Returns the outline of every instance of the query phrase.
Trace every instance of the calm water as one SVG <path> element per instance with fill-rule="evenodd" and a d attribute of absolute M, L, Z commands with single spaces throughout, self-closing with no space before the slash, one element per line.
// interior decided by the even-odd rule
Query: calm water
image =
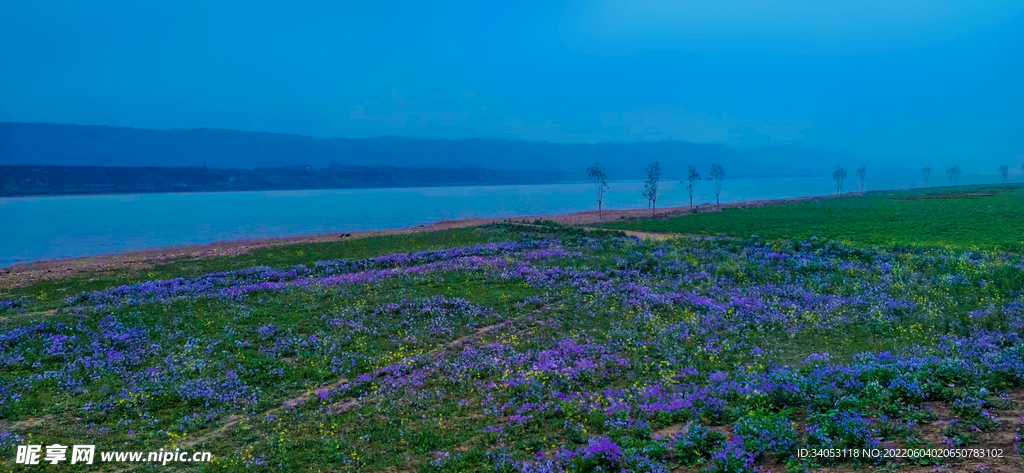
<path fill-rule="evenodd" d="M 23 262 L 236 239 L 305 235 L 334 231 L 372 230 L 408 227 L 449 219 L 557 214 L 595 209 L 592 185 L 587 183 L 541 185 L 258 192 L 104 195 L 48 197 L 0 198 L 0 267 Z M 777 178 L 773 179 L 726 179 L 721 202 L 819 195 L 835 192 L 828 178 Z M 644 184 L 636 181 L 611 182 L 605 205 L 610 209 L 646 208 L 646 201 L 639 195 Z M 671 180 L 661 184 L 659 208 L 689 203 L 684 185 Z M 919 180 L 874 178 L 868 189 L 890 189 L 919 187 Z M 715 200 L 709 183 L 701 183 L 694 203 L 710 203 Z M 961 184 L 996 182 L 996 176 L 962 176 Z M 848 179 L 848 189 L 856 187 L 855 179 Z M 932 185 L 943 182 L 933 176 Z"/>

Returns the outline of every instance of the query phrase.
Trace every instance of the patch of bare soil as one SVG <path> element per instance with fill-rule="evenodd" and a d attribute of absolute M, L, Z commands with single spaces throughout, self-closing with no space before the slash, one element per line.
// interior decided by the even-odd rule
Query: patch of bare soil
<path fill-rule="evenodd" d="M 53 415 L 48 414 L 44 416 L 26 419 L 20 421 L 9 423 L 0 423 L 0 429 L 12 431 L 22 431 L 34 428 L 39 426 L 54 419 Z"/>
<path fill-rule="evenodd" d="M 681 237 L 681 234 L 669 233 L 664 233 L 643 231 L 625 230 L 624 232 L 626 235 L 636 237 L 642 239 L 648 239 L 658 241 L 667 240 Z"/>

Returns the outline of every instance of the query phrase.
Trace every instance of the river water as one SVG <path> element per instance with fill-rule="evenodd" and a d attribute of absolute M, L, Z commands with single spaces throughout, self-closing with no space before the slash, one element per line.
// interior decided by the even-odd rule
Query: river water
<path fill-rule="evenodd" d="M 408 227 L 450 219 L 562 214 L 595 209 L 593 186 L 587 182 L 534 185 L 492 186 L 207 193 L 178 193 L 0 198 L 0 267 L 22 262 L 239 239 L 282 237 L 338 231 L 376 230 Z M 821 195 L 835 192 L 832 181 L 827 178 L 725 179 L 721 199 L 722 203 L 752 200 Z M 640 196 L 644 183 L 637 181 L 611 181 L 604 208 L 611 209 L 646 208 L 646 200 Z M 684 184 L 675 181 L 661 182 L 659 208 L 689 203 Z M 921 187 L 920 179 L 874 178 L 869 181 L 869 190 Z M 714 197 L 710 183 L 700 182 L 694 203 L 714 203 Z M 962 176 L 960 184 L 998 182 L 996 176 Z M 932 176 L 932 185 L 945 183 L 941 176 Z M 847 179 L 847 189 L 856 188 L 855 179 Z"/>

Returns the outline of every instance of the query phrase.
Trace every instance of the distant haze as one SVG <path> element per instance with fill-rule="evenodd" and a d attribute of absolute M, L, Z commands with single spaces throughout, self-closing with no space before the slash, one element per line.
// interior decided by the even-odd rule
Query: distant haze
<path fill-rule="evenodd" d="M 619 0 L 488 2 L 330 2 L 202 1 L 146 2 L 131 1 L 41 2 L 14 0 L 0 3 L 0 121 L 105 125 L 151 129 L 228 129 L 330 138 L 506 139 L 498 148 L 528 147 L 520 142 L 579 143 L 691 142 L 745 148 L 781 145 L 811 146 L 864 161 L 941 168 L 958 163 L 968 172 L 992 172 L 1004 162 L 1017 172 L 1024 157 L 1024 64 L 1024 2 L 996 0 L 876 0 L 851 2 L 726 0 L 714 1 Z M 649 160 L 648 148 L 630 147 L 637 160 Z M 295 152 L 295 164 L 324 159 Z M 441 153 L 426 146 L 422 159 L 440 159 Z M 481 154 L 475 167 L 485 167 L 493 157 Z M 463 150 L 481 144 L 462 141 Z M 796 153 L 788 159 L 811 159 Z"/>
<path fill-rule="evenodd" d="M 806 146 L 784 145 L 737 149 L 718 144 L 700 144 L 672 141 L 627 143 L 571 144 L 543 143 L 494 139 L 440 140 L 393 137 L 354 139 L 317 139 L 305 136 L 209 129 L 164 131 L 98 126 L 10 123 L 0 123 L 0 165 L 127 166 L 242 168 L 306 166 L 321 168 L 333 166 L 383 166 L 413 168 L 481 168 L 510 171 L 547 171 L 560 173 L 567 180 L 585 180 L 584 168 L 598 159 L 606 166 L 612 179 L 639 179 L 646 163 L 660 160 L 667 178 L 682 178 L 688 165 L 696 165 L 704 172 L 712 163 L 721 163 L 731 177 L 776 176 L 827 176 L 837 163 L 852 167 L 862 161 L 824 149 Z M 872 172 L 909 173 L 889 163 L 878 163 L 882 168 L 871 167 Z"/>

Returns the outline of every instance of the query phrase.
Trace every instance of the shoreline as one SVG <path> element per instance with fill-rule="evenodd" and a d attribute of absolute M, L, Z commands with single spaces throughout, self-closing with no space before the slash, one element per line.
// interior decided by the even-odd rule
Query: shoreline
<path fill-rule="evenodd" d="M 0 199 L 60 198 L 91 197 L 113 197 L 151 195 L 206 194 L 282 192 L 313 191 L 350 191 L 383 190 L 427 189 L 461 187 L 491 187 L 533 185 L 586 184 L 586 181 L 560 180 L 559 181 L 489 182 L 475 182 L 432 184 L 356 187 L 294 187 L 272 188 L 236 189 L 229 190 L 189 189 L 136 190 L 114 191 L 50 193 L 0 194 Z"/>
<path fill-rule="evenodd" d="M 39 282 L 91 273 L 113 271 L 123 269 L 144 270 L 159 264 L 181 259 L 202 259 L 243 254 L 257 249 L 294 244 L 333 242 L 380 236 L 398 235 L 482 226 L 498 222 L 548 220 L 566 225 L 577 226 L 626 220 L 673 217 L 698 213 L 716 212 L 732 208 L 750 208 L 813 201 L 840 197 L 834 194 L 802 197 L 754 200 L 723 204 L 719 207 L 707 204 L 698 205 L 692 212 L 689 206 L 661 207 L 652 218 L 648 209 L 605 210 L 600 214 L 595 210 L 566 214 L 544 215 L 530 215 L 500 218 L 480 218 L 439 221 L 435 223 L 410 227 L 369 231 L 338 231 L 320 234 L 276 238 L 227 240 L 203 244 L 166 247 L 80 257 L 73 257 L 14 264 L 10 267 L 0 268 L 0 290 L 27 286 Z M 861 192 L 848 192 L 843 197 L 861 195 Z"/>

